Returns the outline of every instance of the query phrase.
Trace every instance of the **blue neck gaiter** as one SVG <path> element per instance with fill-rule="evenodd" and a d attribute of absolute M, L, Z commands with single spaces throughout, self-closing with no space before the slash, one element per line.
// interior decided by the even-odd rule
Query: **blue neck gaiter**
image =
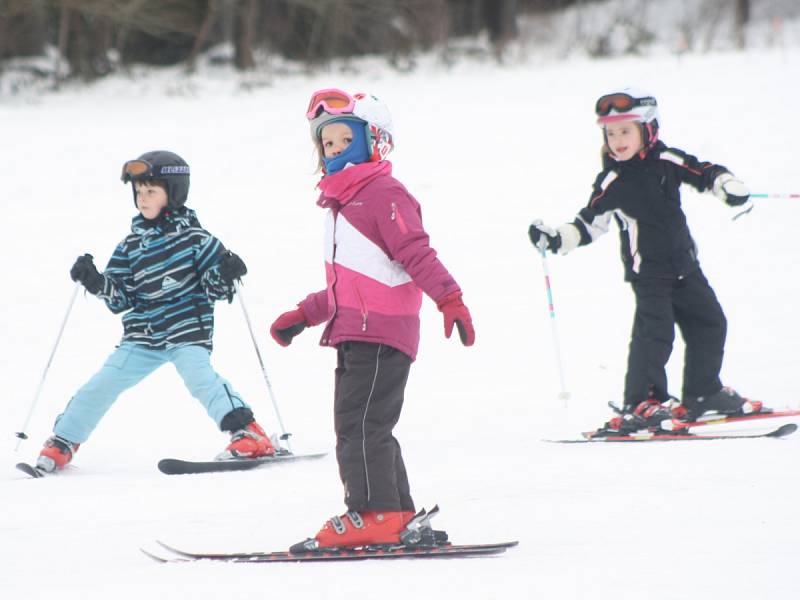
<path fill-rule="evenodd" d="M 370 154 L 367 141 L 365 121 L 350 117 L 347 117 L 326 122 L 326 126 L 333 123 L 345 123 L 351 130 L 353 139 L 349 146 L 340 154 L 331 158 L 323 158 L 326 174 L 331 175 L 340 171 L 349 163 L 358 164 L 365 162 L 369 159 Z"/>

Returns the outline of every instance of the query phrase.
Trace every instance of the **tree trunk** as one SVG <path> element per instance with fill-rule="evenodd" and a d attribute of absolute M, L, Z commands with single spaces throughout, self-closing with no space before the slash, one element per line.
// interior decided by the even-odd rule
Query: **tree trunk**
<path fill-rule="evenodd" d="M 56 67 L 56 79 L 62 79 L 62 66 L 67 58 L 67 46 L 69 38 L 70 18 L 71 14 L 70 10 L 63 2 L 60 9 L 59 19 L 58 42 L 58 55 Z"/>
<path fill-rule="evenodd" d="M 22 56 L 38 56 L 42 54 L 49 40 L 49 28 L 50 24 L 48 16 L 49 11 L 44 0 L 0 0 L 0 60 Z"/>
<path fill-rule="evenodd" d="M 204 44 L 208 38 L 213 26 L 217 20 L 219 7 L 218 0 L 208 0 L 208 2 L 205 16 L 196 37 L 188 58 L 187 63 L 190 70 L 194 69 L 196 65 L 196 59 Z"/>
<path fill-rule="evenodd" d="M 735 5 L 735 28 L 736 44 L 739 49 L 744 49 L 746 45 L 746 37 L 745 28 L 750 16 L 750 0 L 736 0 Z"/>
<path fill-rule="evenodd" d="M 235 63 L 238 70 L 252 70 L 255 66 L 255 62 L 253 52 L 253 48 L 255 37 L 255 30 L 257 23 L 257 16 L 258 6 L 256 0 L 243 0 L 237 10 L 235 42 Z"/>
<path fill-rule="evenodd" d="M 517 36 L 517 24 L 518 0 L 485 0 L 483 7 L 483 14 L 485 23 L 489 33 L 489 38 L 493 45 L 496 56 L 500 59 L 507 44 L 512 39 Z"/>

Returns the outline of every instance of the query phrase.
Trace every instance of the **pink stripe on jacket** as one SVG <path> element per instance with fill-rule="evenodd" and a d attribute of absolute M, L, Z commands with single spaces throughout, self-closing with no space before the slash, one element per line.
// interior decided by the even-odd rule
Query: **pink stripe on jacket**
<path fill-rule="evenodd" d="M 362 163 L 322 179 L 319 186 L 322 191 L 317 205 L 327 209 L 325 243 L 327 289 L 310 295 L 300 304 L 311 326 L 328 321 L 320 341 L 321 345 L 334 346 L 343 341 L 353 340 L 387 344 L 400 350 L 415 360 L 419 343 L 419 314 L 423 291 L 435 301 L 461 289 L 439 260 L 422 225 L 420 206 L 403 185 L 391 176 L 391 162 Z"/>

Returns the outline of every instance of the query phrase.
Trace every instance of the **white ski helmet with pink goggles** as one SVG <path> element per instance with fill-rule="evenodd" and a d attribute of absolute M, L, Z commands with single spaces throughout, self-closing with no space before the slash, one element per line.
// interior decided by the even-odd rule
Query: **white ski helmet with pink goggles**
<path fill-rule="evenodd" d="M 385 159 L 394 147 L 392 119 L 387 106 L 374 95 L 362 93 L 350 94 L 338 89 L 330 88 L 314 92 L 309 103 L 306 115 L 310 123 L 310 130 L 313 141 L 319 142 L 322 129 L 328 122 L 345 117 L 354 117 L 364 123 L 369 147 L 370 161 L 379 161 Z"/>
<path fill-rule="evenodd" d="M 659 121 L 660 117 L 656 97 L 638 88 L 629 87 L 605 94 L 596 101 L 595 110 L 597 117 L 597 124 L 603 127 L 610 123 L 625 121 L 631 121 L 639 123 L 641 127 L 644 147 L 649 147 L 655 144 L 658 138 Z"/>

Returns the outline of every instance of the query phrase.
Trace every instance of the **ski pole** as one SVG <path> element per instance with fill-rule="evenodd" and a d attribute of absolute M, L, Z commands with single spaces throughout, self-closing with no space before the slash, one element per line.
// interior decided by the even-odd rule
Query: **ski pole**
<path fill-rule="evenodd" d="M 735 221 L 744 216 L 748 214 L 752 211 L 754 207 L 754 203 L 748 199 L 744 204 L 736 207 L 735 206 L 736 212 L 730 220 Z"/>
<path fill-rule="evenodd" d="M 62 322 L 54 345 L 50 354 L 44 370 L 35 395 L 28 412 L 21 431 L 16 432 L 16 436 L 19 440 L 16 445 L 15 451 L 18 451 L 22 441 L 28 439 L 26 432 L 36 406 L 39 400 L 43 385 L 64 331 L 68 318 L 71 312 L 77 296 L 81 284 L 78 281 L 75 286 L 65 315 Z"/>
<path fill-rule="evenodd" d="M 289 439 L 291 434 L 286 432 L 277 404 L 269 378 L 259 348 L 245 303 L 239 282 L 234 281 L 234 288 L 240 303 L 255 350 L 268 391 L 281 431 L 280 439 L 286 442 L 288 451 L 291 453 L 291 445 Z"/>
<path fill-rule="evenodd" d="M 749 195 L 752 198 L 769 198 L 792 199 L 796 199 L 800 198 L 800 193 L 753 193 Z"/>
<path fill-rule="evenodd" d="M 542 258 L 542 265 L 544 273 L 544 277 L 550 315 L 552 335 L 560 383 L 561 391 L 558 397 L 564 400 L 565 407 L 570 396 L 566 388 L 564 370 L 561 356 L 559 340 L 557 329 L 549 271 L 547 263 L 546 250 L 544 245 L 539 245 L 538 248 Z"/>
<path fill-rule="evenodd" d="M 780 199 L 793 199 L 800 198 L 800 194 L 796 193 L 755 193 L 750 194 L 750 198 L 738 211 L 732 218 L 734 221 L 751 212 L 753 207 L 752 199 L 763 199 L 767 198 Z"/>

